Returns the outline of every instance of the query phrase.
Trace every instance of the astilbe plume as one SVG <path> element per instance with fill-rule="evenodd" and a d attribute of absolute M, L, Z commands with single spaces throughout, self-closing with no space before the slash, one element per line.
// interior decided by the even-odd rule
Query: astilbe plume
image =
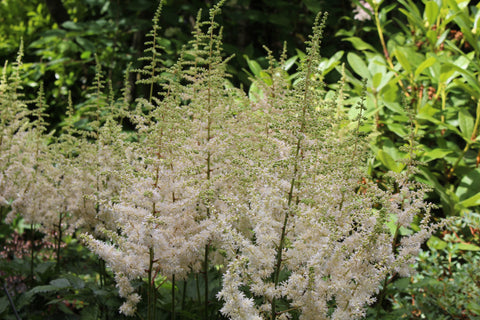
<path fill-rule="evenodd" d="M 239 104 L 235 99 L 244 96 L 237 91 L 226 87 L 226 60 L 221 57 L 221 34 L 214 19 L 219 12 L 220 2 L 210 12 L 210 20 L 203 23 L 199 12 L 192 40 L 183 51 L 177 63 L 170 68 L 161 68 L 158 53 L 161 48 L 157 46 L 157 26 L 149 35 L 152 41 L 147 42 L 148 65 L 138 73 L 146 77 L 139 82 L 149 85 L 150 96 L 137 100 L 137 111 L 131 120 L 137 124 L 138 143 L 134 143 L 132 162 L 128 165 L 131 169 L 124 177 L 127 182 L 118 199 L 111 207 L 114 213 L 112 218 L 119 232 L 104 230 L 109 241 L 98 240 L 92 235 L 85 235 L 86 242 L 111 268 L 116 275 L 120 292 L 127 300 L 120 312 L 132 315 L 137 297 L 128 281 L 140 277 L 147 278 L 149 287 L 148 304 L 152 303 L 152 287 L 157 275 L 165 276 L 169 279 L 184 279 L 188 274 L 202 271 L 206 277 L 209 266 L 211 246 L 215 241 L 215 217 L 223 208 L 222 194 L 228 187 L 229 153 L 235 135 L 231 130 Z M 208 293 L 208 277 L 204 282 Z M 155 16 L 159 15 L 161 6 Z"/>
<path fill-rule="evenodd" d="M 56 229 L 63 199 L 56 192 L 57 183 L 61 177 L 61 173 L 55 162 L 49 143 L 51 136 L 45 133 L 47 124 L 45 111 L 47 107 L 44 96 L 43 85 L 40 85 L 38 96 L 34 101 L 25 101 L 22 91 L 21 77 L 23 49 L 21 46 L 17 59 L 13 66 L 11 74 L 7 76 L 6 63 L 0 85 L 0 131 L 0 197 L 3 205 L 10 205 L 11 209 L 6 218 L 7 222 L 11 221 L 18 215 L 22 216 L 25 222 L 39 227 L 46 234 Z"/>
<path fill-rule="evenodd" d="M 314 78 L 319 61 L 318 53 L 323 25 L 319 15 L 316 20 L 312 35 L 307 43 L 307 54 L 300 65 L 300 81 L 290 90 L 278 75 L 283 71 L 279 68 L 270 68 L 270 86 L 260 83 L 263 94 L 252 107 L 252 114 L 246 117 L 250 127 L 257 125 L 256 150 L 264 150 L 268 153 L 257 152 L 252 157 L 252 146 L 239 154 L 247 154 L 247 161 L 237 161 L 249 165 L 241 169 L 256 177 L 247 180 L 246 195 L 231 195 L 230 210 L 221 215 L 218 223 L 221 228 L 221 247 L 226 253 L 226 268 L 223 279 L 223 286 L 217 297 L 224 300 L 223 313 L 232 319 L 288 319 L 295 313 L 302 319 L 356 319 L 365 315 L 365 306 L 372 303 L 381 283 L 389 274 L 398 273 L 403 276 L 408 274 L 408 267 L 421 244 L 432 231 L 425 218 L 420 225 L 420 231 L 399 239 L 398 231 L 400 227 L 408 227 L 416 215 L 425 214 L 428 218 L 429 206 L 423 202 L 424 191 L 407 179 L 410 172 L 392 177 L 393 190 L 382 190 L 373 183 L 362 182 L 366 176 L 364 151 L 366 147 L 364 139 L 359 139 L 358 130 L 345 128 L 337 104 L 343 102 L 339 95 L 327 100 L 320 84 Z M 388 223 L 395 225 L 393 231 L 386 227 Z"/>
<path fill-rule="evenodd" d="M 137 71 L 141 78 L 138 83 L 148 86 L 148 97 L 138 99 L 129 120 L 136 125 L 135 141 L 129 143 L 120 123 L 127 114 L 129 87 L 125 88 L 123 100 L 118 102 L 106 92 L 99 64 L 93 86 L 89 88 L 90 99 L 79 112 L 89 119 L 87 128 L 79 128 L 71 102 L 63 134 L 57 140 L 45 133 L 44 98 L 41 90 L 33 113 L 22 99 L 19 78 L 20 58 L 10 78 L 4 73 L 0 86 L 0 200 L 13 206 L 9 218 L 18 213 L 28 222 L 48 229 L 60 228 L 68 215 L 68 223 L 85 231 L 83 238 L 90 249 L 102 258 L 114 273 L 120 296 L 126 299 L 119 312 L 133 316 L 140 298 L 131 281 L 146 278 L 148 289 L 148 318 L 154 318 L 156 279 L 160 276 L 170 280 L 185 279 L 190 273 L 202 273 L 205 278 L 205 319 L 208 315 L 208 270 L 214 265 L 223 267 L 223 285 L 217 297 L 224 302 L 221 312 L 231 319 L 287 319 L 297 314 L 300 319 L 355 319 L 363 316 L 366 305 L 372 303 L 382 281 L 392 274 L 407 275 L 421 244 L 434 228 L 427 223 L 430 206 L 423 201 L 425 189 L 408 178 L 414 172 L 410 166 L 405 173 L 389 175 L 390 186 L 383 189 L 368 181 L 365 165 L 366 142 L 359 134 L 358 125 L 362 119 L 362 103 L 356 124 L 350 125 L 342 112 L 343 103 L 342 88 L 333 94 L 327 93 L 316 75 L 324 20 L 318 15 L 307 45 L 307 53 L 300 63 L 298 80 L 291 87 L 282 68 L 286 58 L 285 51 L 278 63 L 268 50 L 269 68 L 263 78 L 254 80 L 261 93 L 249 101 L 242 92 L 228 85 L 226 66 L 229 58 L 222 58 L 222 30 L 214 19 L 220 11 L 223 0 L 209 11 L 209 20 L 203 22 L 199 13 L 190 43 L 182 50 L 179 60 L 170 69 L 162 66 L 158 24 L 162 6 L 157 10 L 145 53 L 146 66 Z M 401 228 L 407 228 L 419 215 L 424 215 L 417 232 L 400 235 Z"/>

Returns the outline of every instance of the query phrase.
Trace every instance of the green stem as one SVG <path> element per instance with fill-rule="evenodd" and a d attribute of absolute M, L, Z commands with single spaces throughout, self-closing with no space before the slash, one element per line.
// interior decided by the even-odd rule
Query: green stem
<path fill-rule="evenodd" d="M 185 310 L 186 291 L 187 289 L 187 281 L 186 278 L 183 282 L 182 300 L 181 305 L 181 310 Z"/>
<path fill-rule="evenodd" d="M 176 296 L 175 298 L 175 274 L 173 274 L 172 277 L 172 289 L 171 293 L 172 297 L 171 316 L 171 320 L 175 320 L 176 316 L 175 311 L 176 304 L 175 303 Z"/>
<path fill-rule="evenodd" d="M 204 278 L 205 284 L 204 293 L 205 297 L 204 306 L 204 318 L 205 320 L 209 320 L 208 315 L 208 308 L 209 302 L 208 297 L 209 293 L 208 276 L 208 260 L 209 244 L 205 245 L 205 251 L 204 256 L 205 254 L 204 267 Z"/>
<path fill-rule="evenodd" d="M 199 277 L 197 273 L 195 276 L 196 285 L 197 301 L 199 301 L 200 303 L 201 297 L 200 290 Z"/>
<path fill-rule="evenodd" d="M 395 70 L 392 60 L 389 54 L 387 46 L 385 40 L 382 27 L 380 22 L 379 15 L 379 5 L 374 2 L 374 15 L 376 27 L 379 38 L 383 51 L 385 57 L 388 65 L 398 79 L 399 75 Z M 404 92 L 407 92 L 401 80 L 400 79 L 399 84 L 400 86 Z"/>
<path fill-rule="evenodd" d="M 149 251 L 150 258 L 149 259 L 148 280 L 148 289 L 147 298 L 148 302 L 147 311 L 147 318 L 148 320 L 152 320 L 153 318 L 154 292 L 154 288 L 153 269 L 153 264 L 154 252 L 153 248 L 150 248 Z"/>
<path fill-rule="evenodd" d="M 56 259 L 57 257 L 56 266 L 55 268 L 57 272 L 60 270 L 60 255 L 61 249 L 62 231 L 62 225 L 63 215 L 61 212 L 59 215 L 58 232 L 58 236 L 56 240 Z"/>
<path fill-rule="evenodd" d="M 31 223 L 31 229 L 30 227 L 31 237 L 31 246 L 30 273 L 30 280 L 32 285 L 33 285 L 34 277 L 34 259 L 35 247 L 34 249 L 35 243 L 35 232 L 34 225 L 35 224 Z"/>

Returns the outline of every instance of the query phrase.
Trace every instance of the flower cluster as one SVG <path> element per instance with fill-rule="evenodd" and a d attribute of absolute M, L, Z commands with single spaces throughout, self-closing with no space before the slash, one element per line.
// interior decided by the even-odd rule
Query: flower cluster
<path fill-rule="evenodd" d="M 141 278 L 147 283 L 148 317 L 154 315 L 156 282 L 160 277 L 175 282 L 195 273 L 204 276 L 205 311 L 208 307 L 208 274 L 213 265 L 222 270 L 223 283 L 216 297 L 224 303 L 221 312 L 230 319 L 289 319 L 295 315 L 302 319 L 358 319 L 364 315 L 366 305 L 373 303 L 380 284 L 392 274 L 406 276 L 422 242 L 431 234 L 433 227 L 428 225 L 429 205 L 423 201 L 425 189 L 408 179 L 413 169 L 391 176 L 382 188 L 368 181 L 366 166 L 367 142 L 359 132 L 364 106 L 360 103 L 358 115 L 352 122 L 345 114 L 342 81 L 337 91 L 328 91 L 316 75 L 320 59 L 319 50 L 325 16 L 318 15 L 307 45 L 306 55 L 300 61 L 296 81 L 292 84 L 284 74 L 285 52 L 278 62 L 268 50 L 269 67 L 259 79 L 252 79 L 260 93 L 250 98 L 228 82 L 226 68 L 229 58 L 223 58 L 221 29 L 215 20 L 223 1 L 209 10 L 209 20 L 202 21 L 200 12 L 189 44 L 183 50 L 177 63 L 168 68 L 161 66 L 158 21 L 162 6 L 157 11 L 143 60 L 146 64 L 138 73 L 149 94 L 135 101 L 135 109 L 127 112 L 129 91 L 127 86 L 122 100 L 116 102 L 105 93 L 100 67 L 82 114 L 89 119 L 88 125 L 81 129 L 70 106 L 63 134 L 48 145 L 43 123 L 43 99 L 40 93 L 34 124 L 22 120 L 28 109 L 21 104 L 14 111 L 2 112 L 0 178 L 0 199 L 12 205 L 11 216 L 21 214 L 26 221 L 57 229 L 69 217 L 68 224 L 82 230 L 85 244 L 105 262 L 114 274 L 120 296 L 126 299 L 119 312 L 133 316 L 141 299 L 132 282 Z M 128 138 L 122 130 L 121 119 L 127 116 L 136 127 L 135 133 Z M 13 91 L 5 96 L 12 100 L 0 103 L 13 107 L 21 100 Z M 418 217 L 423 217 L 416 232 L 405 232 Z M 13 87 L 4 77 L 0 93 Z"/>

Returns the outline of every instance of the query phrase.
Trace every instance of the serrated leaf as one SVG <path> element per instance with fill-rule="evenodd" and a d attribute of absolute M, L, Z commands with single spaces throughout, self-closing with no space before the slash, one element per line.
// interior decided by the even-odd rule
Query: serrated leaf
<path fill-rule="evenodd" d="M 55 286 L 51 285 L 40 285 L 42 286 L 37 286 L 31 289 L 28 293 L 33 294 L 50 292 L 58 290 L 59 289 Z"/>
<path fill-rule="evenodd" d="M 50 281 L 50 285 L 54 286 L 58 289 L 63 289 L 71 286 L 70 282 L 66 279 L 64 278 L 60 278 L 58 279 L 57 279 Z"/>
<path fill-rule="evenodd" d="M 85 283 L 83 279 L 82 279 L 77 276 L 70 274 L 65 275 L 65 277 L 69 282 L 74 289 L 82 289 L 85 287 Z"/>

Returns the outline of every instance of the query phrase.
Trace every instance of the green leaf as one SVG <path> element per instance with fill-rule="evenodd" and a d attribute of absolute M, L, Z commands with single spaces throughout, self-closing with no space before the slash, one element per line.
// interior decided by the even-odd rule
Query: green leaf
<path fill-rule="evenodd" d="M 478 206 L 480 205 L 480 193 L 477 193 L 477 194 L 460 202 L 459 204 L 465 208 L 471 207 Z"/>
<path fill-rule="evenodd" d="M 352 52 L 351 52 L 347 54 L 347 59 L 349 63 L 349 64 L 354 71 L 358 75 L 363 78 L 367 78 L 370 74 L 370 73 L 363 59 L 356 54 Z"/>
<path fill-rule="evenodd" d="M 480 92 L 480 86 L 474 74 L 468 70 L 461 67 L 455 64 L 450 63 L 446 64 L 456 71 L 461 74 L 470 86 L 475 89 L 476 92 Z"/>
<path fill-rule="evenodd" d="M 476 315 L 480 315 L 480 304 L 473 302 L 471 302 L 467 304 L 467 309 Z"/>
<path fill-rule="evenodd" d="M 50 285 L 54 286 L 58 289 L 61 289 L 66 288 L 71 286 L 70 282 L 67 279 L 63 278 L 59 278 L 61 279 L 57 279 L 50 281 Z"/>
<path fill-rule="evenodd" d="M 400 64 L 408 75 L 412 73 L 412 66 L 410 63 L 407 52 L 401 47 L 397 47 L 394 52 L 395 57 L 396 57 Z"/>
<path fill-rule="evenodd" d="M 429 240 L 427 241 L 427 245 L 430 249 L 441 250 L 446 248 L 447 246 L 447 242 L 435 236 L 431 236 Z"/>
<path fill-rule="evenodd" d="M 81 56 L 80 56 L 82 60 L 87 60 L 91 57 L 92 53 L 91 51 L 85 51 L 83 52 L 82 52 Z"/>
<path fill-rule="evenodd" d="M 470 140 L 474 129 L 474 119 L 472 115 L 464 108 L 460 108 L 458 118 L 460 130 L 462 132 L 463 136 L 463 137 L 466 141 Z"/>
<path fill-rule="evenodd" d="M 440 9 L 438 5 L 435 1 L 429 1 L 425 3 L 424 15 L 424 19 L 428 21 L 429 27 L 430 27 L 434 25 L 438 16 L 440 12 Z"/>
<path fill-rule="evenodd" d="M 287 71 L 293 66 L 298 59 L 298 56 L 294 56 L 285 61 L 285 63 L 283 67 L 284 70 Z"/>
<path fill-rule="evenodd" d="M 67 21 L 62 24 L 62 26 L 63 28 L 73 30 L 82 30 L 82 28 L 77 24 L 71 21 Z"/>
<path fill-rule="evenodd" d="M 480 247 L 476 245 L 468 243 L 460 243 L 456 245 L 459 250 L 470 251 L 480 251 Z"/>
<path fill-rule="evenodd" d="M 422 161 L 428 162 L 437 159 L 441 159 L 450 154 L 454 151 L 449 149 L 436 148 L 435 149 L 428 151 L 423 154 Z"/>
<path fill-rule="evenodd" d="M 402 171 L 405 166 L 404 164 L 396 161 L 389 154 L 383 150 L 379 150 L 377 154 L 377 158 L 381 161 L 384 166 L 390 170 L 398 173 Z"/>
<path fill-rule="evenodd" d="M 8 307 L 9 306 L 9 302 L 6 296 L 2 296 L 4 297 L 0 297 L 0 314 L 4 312 Z"/>
<path fill-rule="evenodd" d="M 42 286 L 37 286 L 31 289 L 28 293 L 33 294 L 49 292 L 53 291 L 57 291 L 59 289 L 55 286 L 51 285 L 40 285 Z"/>
<path fill-rule="evenodd" d="M 434 57 L 430 57 L 424 61 L 419 65 L 415 71 L 414 76 L 415 79 L 426 69 L 430 67 L 437 62 L 437 59 Z"/>
<path fill-rule="evenodd" d="M 245 60 L 246 60 L 249 67 L 252 72 L 255 76 L 259 76 L 261 71 L 263 70 L 261 66 L 256 61 L 249 59 L 249 57 L 245 55 L 244 56 Z"/>
<path fill-rule="evenodd" d="M 348 37 L 342 40 L 347 41 L 349 41 L 354 47 L 357 51 L 363 51 L 368 50 L 374 52 L 376 52 L 375 48 L 368 43 L 364 41 L 360 38 L 356 37 Z"/>
<path fill-rule="evenodd" d="M 76 37 L 75 39 L 77 42 L 82 48 L 83 49 L 87 51 L 94 52 L 95 50 L 95 45 L 90 41 L 82 37 Z"/>
<path fill-rule="evenodd" d="M 480 168 L 476 168 L 472 170 L 463 175 L 457 188 L 455 192 L 461 202 L 461 204 L 467 207 L 473 204 L 478 201 L 473 197 L 478 197 L 480 189 Z"/>

